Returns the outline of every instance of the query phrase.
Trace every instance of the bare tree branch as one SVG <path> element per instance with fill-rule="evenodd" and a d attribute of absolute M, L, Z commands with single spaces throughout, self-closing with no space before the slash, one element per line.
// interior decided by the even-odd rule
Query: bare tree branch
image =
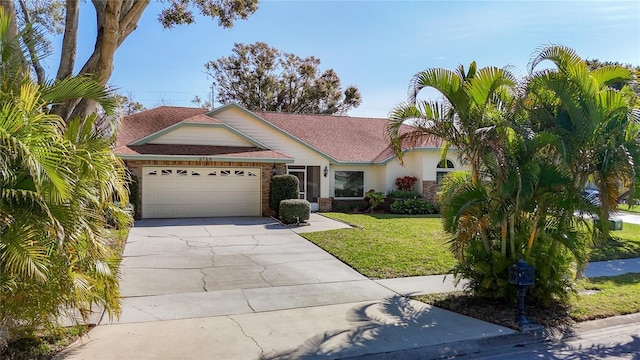
<path fill-rule="evenodd" d="M 32 31 L 23 32 L 23 38 L 30 56 L 31 64 L 36 74 L 38 84 L 42 85 L 46 82 L 45 72 L 39 61 L 39 57 L 36 50 L 35 45 L 34 33 Z M 19 0 L 20 7 L 24 17 L 26 24 L 33 24 L 29 11 L 24 1 L 25 0 Z"/>
<path fill-rule="evenodd" d="M 68 0 L 66 3 L 66 11 L 65 28 L 63 38 L 61 57 L 60 63 L 56 77 L 56 79 L 62 79 L 71 76 L 72 74 L 75 63 L 76 56 L 79 10 L 79 0 Z"/>

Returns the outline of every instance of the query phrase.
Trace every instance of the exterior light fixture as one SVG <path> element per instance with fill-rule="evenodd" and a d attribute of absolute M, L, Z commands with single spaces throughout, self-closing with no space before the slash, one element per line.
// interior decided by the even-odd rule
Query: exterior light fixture
<path fill-rule="evenodd" d="M 327 177 L 328 175 L 328 168 L 329 167 L 325 166 L 323 172 L 324 177 Z"/>
<path fill-rule="evenodd" d="M 272 176 L 273 176 L 277 174 L 277 170 L 276 165 L 274 162 L 272 169 Z"/>

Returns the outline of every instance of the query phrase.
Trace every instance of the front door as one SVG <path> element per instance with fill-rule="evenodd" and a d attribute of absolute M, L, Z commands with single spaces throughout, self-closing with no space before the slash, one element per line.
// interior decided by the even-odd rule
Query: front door
<path fill-rule="evenodd" d="M 287 168 L 287 173 L 295 176 L 299 179 L 300 189 L 299 187 L 300 199 L 305 199 L 310 202 L 312 211 L 318 211 L 318 198 L 320 195 L 320 166 L 289 165 Z"/>
<path fill-rule="evenodd" d="M 299 180 L 299 198 L 302 199 L 306 199 L 306 170 L 302 169 L 303 170 L 295 169 L 288 169 L 288 174 L 296 176 Z"/>

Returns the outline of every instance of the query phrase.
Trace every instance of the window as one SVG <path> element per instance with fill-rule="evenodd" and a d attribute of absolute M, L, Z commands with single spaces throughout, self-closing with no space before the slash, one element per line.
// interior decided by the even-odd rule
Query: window
<path fill-rule="evenodd" d="M 451 160 L 445 159 L 447 160 L 442 160 L 438 163 L 437 167 L 436 178 L 436 184 L 440 184 L 443 178 L 450 172 L 455 170 L 453 162 Z"/>
<path fill-rule="evenodd" d="M 364 197 L 364 171 L 335 171 L 335 197 Z"/>
<path fill-rule="evenodd" d="M 183 170 L 179 169 L 180 170 L 176 170 L 176 174 L 179 176 L 187 176 L 188 174 L 187 170 Z"/>
<path fill-rule="evenodd" d="M 244 176 L 245 174 L 246 173 L 242 170 L 235 170 L 234 172 L 235 176 Z"/>
<path fill-rule="evenodd" d="M 441 169 L 442 168 L 453 169 L 454 167 L 454 165 L 452 161 L 447 159 L 448 160 L 442 160 L 438 163 L 437 168 Z"/>

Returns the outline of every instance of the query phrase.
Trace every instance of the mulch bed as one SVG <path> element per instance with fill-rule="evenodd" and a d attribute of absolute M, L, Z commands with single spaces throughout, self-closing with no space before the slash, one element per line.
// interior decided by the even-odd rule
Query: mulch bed
<path fill-rule="evenodd" d="M 516 322 L 516 318 L 518 311 L 516 302 L 473 296 L 463 292 L 454 292 L 456 293 L 432 294 L 413 297 L 414 299 L 434 306 L 471 317 L 503 326 L 517 330 L 521 330 Z M 528 320 L 548 328 L 564 329 L 576 323 L 569 315 L 567 307 L 559 303 L 555 303 L 550 306 L 545 307 L 540 304 L 530 304 L 526 306 L 525 313 Z"/>

